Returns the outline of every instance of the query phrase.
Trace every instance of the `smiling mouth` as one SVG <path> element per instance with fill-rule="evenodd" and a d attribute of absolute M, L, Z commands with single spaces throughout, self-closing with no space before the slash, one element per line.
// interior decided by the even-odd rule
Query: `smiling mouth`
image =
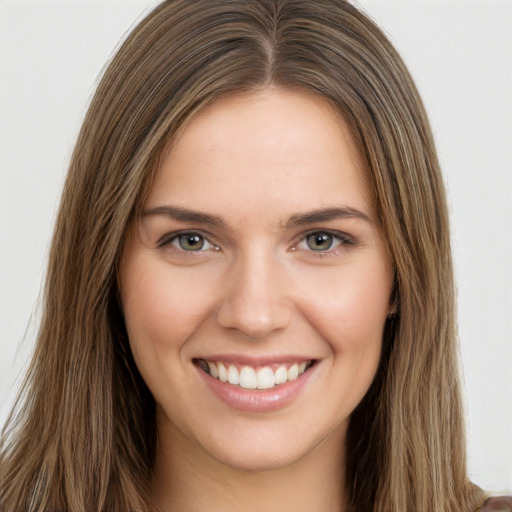
<path fill-rule="evenodd" d="M 302 375 L 314 364 L 314 360 L 267 366 L 260 366 L 255 368 L 247 365 L 241 366 L 237 366 L 233 364 L 209 361 L 204 359 L 195 359 L 194 363 L 210 376 L 222 382 L 250 390 L 264 390 L 273 388 L 295 380 Z"/>

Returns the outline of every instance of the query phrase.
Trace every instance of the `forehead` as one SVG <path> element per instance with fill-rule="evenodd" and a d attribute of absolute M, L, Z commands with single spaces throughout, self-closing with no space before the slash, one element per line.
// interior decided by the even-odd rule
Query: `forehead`
<path fill-rule="evenodd" d="M 181 205 L 229 206 L 235 198 L 243 201 L 247 207 L 256 203 L 273 201 L 286 204 L 296 209 L 306 202 L 316 207 L 338 206 L 340 202 L 348 202 L 357 209 L 370 208 L 370 198 L 364 166 L 343 117 L 327 100 L 310 93 L 270 89 L 259 92 L 228 96 L 209 106 L 189 122 L 169 147 L 158 170 L 146 203 L 147 208 L 169 203 Z"/>

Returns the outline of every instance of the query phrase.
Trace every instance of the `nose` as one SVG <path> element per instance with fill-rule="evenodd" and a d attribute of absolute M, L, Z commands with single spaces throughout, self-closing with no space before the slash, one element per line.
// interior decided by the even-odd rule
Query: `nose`
<path fill-rule="evenodd" d="M 248 338 L 259 340 L 272 333 L 286 328 L 290 323 L 292 316 L 293 309 L 289 294 L 290 287 L 278 262 L 271 256 L 266 256 L 261 253 L 238 259 L 230 270 L 217 316 L 218 323 L 225 328 L 236 330 Z"/>

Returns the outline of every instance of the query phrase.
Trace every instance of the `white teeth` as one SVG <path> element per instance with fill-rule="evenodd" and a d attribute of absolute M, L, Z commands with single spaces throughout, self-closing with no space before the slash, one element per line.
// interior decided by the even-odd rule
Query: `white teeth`
<path fill-rule="evenodd" d="M 280 365 L 275 372 L 274 379 L 276 385 L 285 383 L 287 380 L 287 370 L 285 365 Z"/>
<path fill-rule="evenodd" d="M 298 378 L 299 372 L 298 364 L 296 363 L 295 363 L 288 369 L 287 374 L 288 381 L 292 381 Z"/>
<path fill-rule="evenodd" d="M 239 374 L 237 369 L 234 365 L 230 365 L 228 369 L 228 381 L 230 384 L 237 385 L 239 384 Z"/>
<path fill-rule="evenodd" d="M 218 376 L 218 370 L 217 365 L 211 362 L 208 362 L 209 371 L 211 376 L 215 378 L 219 377 Z"/>
<path fill-rule="evenodd" d="M 221 362 L 215 362 L 203 360 L 199 360 L 199 366 L 205 371 L 222 382 L 240 386 L 245 389 L 257 389 L 261 390 L 270 389 L 277 385 L 283 384 L 289 381 L 295 380 L 306 371 L 309 366 L 308 362 L 294 363 L 287 368 L 287 365 L 281 364 L 273 371 L 270 366 L 264 366 L 257 369 L 249 366 L 243 366 L 240 371 L 234 364 L 226 365 Z"/>
<path fill-rule="evenodd" d="M 241 370 L 239 376 L 239 383 L 242 388 L 249 389 L 256 389 L 257 385 L 257 378 L 256 373 L 253 368 L 245 366 Z"/>
<path fill-rule="evenodd" d="M 256 375 L 257 381 L 257 389 L 269 389 L 274 387 L 274 379 L 275 381 L 274 373 L 270 367 L 263 367 L 258 370 Z"/>
<path fill-rule="evenodd" d="M 218 376 L 219 380 L 223 382 L 227 382 L 228 380 L 228 374 L 226 369 L 223 363 L 218 363 L 217 368 L 218 366 Z"/>

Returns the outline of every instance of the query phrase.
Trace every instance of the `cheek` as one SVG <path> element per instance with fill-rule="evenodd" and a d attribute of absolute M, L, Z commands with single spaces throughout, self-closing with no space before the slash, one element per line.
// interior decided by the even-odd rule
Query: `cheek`
<path fill-rule="evenodd" d="M 371 265 L 353 265 L 344 270 L 334 269 L 332 273 L 323 277 L 321 282 L 317 279 L 311 281 L 308 294 L 309 299 L 303 306 L 310 321 L 314 324 L 316 329 L 330 344 L 333 351 L 367 350 L 375 347 L 380 350 L 383 329 L 390 306 L 391 273 L 384 263 L 378 260 Z M 324 286 L 318 286 L 323 282 Z"/>
<path fill-rule="evenodd" d="M 209 295 L 206 291 L 208 284 L 186 272 L 171 272 L 166 261 L 158 262 L 142 255 L 131 259 L 125 269 L 123 280 L 122 303 L 129 337 L 134 353 L 144 350 L 151 350 L 158 354 L 179 348 L 192 334 L 208 314 L 210 307 Z"/>
<path fill-rule="evenodd" d="M 344 416 L 349 416 L 367 392 L 375 376 L 381 356 L 383 330 L 389 310 L 389 297 L 391 282 L 390 274 L 385 267 L 376 266 L 371 270 L 353 268 L 351 272 L 333 279 L 330 300 L 319 301 L 315 313 L 315 326 L 319 333 L 327 340 L 332 354 L 333 386 L 340 390 L 340 400 L 338 405 L 333 408 L 336 414 L 340 413 Z"/>

